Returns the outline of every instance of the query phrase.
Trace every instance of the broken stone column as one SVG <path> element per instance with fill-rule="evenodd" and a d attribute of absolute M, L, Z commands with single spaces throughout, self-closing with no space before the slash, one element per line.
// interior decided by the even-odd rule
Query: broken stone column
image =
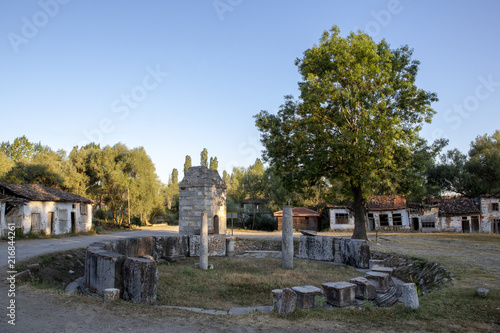
<path fill-rule="evenodd" d="M 281 315 L 286 315 L 290 314 L 295 310 L 296 306 L 297 299 L 297 295 L 292 289 L 288 288 L 278 289 L 272 290 L 273 300 L 273 310 Z"/>
<path fill-rule="evenodd" d="M 282 268 L 289 269 L 293 268 L 293 257 L 294 253 L 293 234 L 293 214 L 291 206 L 285 205 L 283 208 L 282 234 Z"/>
<path fill-rule="evenodd" d="M 234 256 L 235 254 L 235 252 L 234 237 L 230 237 L 226 238 L 226 255 L 229 256 Z"/>
<path fill-rule="evenodd" d="M 108 288 L 103 290 L 103 298 L 105 302 L 114 302 L 119 300 L 120 290 L 116 288 Z"/>
<path fill-rule="evenodd" d="M 365 299 L 372 300 L 376 298 L 377 296 L 376 289 L 374 285 L 367 279 L 363 277 L 355 277 L 357 278 L 350 279 L 350 283 L 356 284 L 357 286 L 356 288 L 355 297 L 359 299 Z"/>
<path fill-rule="evenodd" d="M 419 305 L 419 302 L 417 289 L 415 283 L 404 283 L 402 286 L 402 292 L 404 300 L 405 306 L 406 308 L 417 309 L 418 309 Z"/>
<path fill-rule="evenodd" d="M 356 289 L 357 285 L 352 283 L 346 282 L 332 282 L 328 283 L 323 283 L 322 286 L 324 290 L 327 302 L 332 305 L 338 307 L 343 307 L 350 306 L 355 303 Z"/>
<path fill-rule="evenodd" d="M 200 234 L 201 238 L 200 247 L 200 268 L 204 270 L 208 270 L 208 220 L 207 213 L 202 213 L 201 216 L 201 229 Z"/>

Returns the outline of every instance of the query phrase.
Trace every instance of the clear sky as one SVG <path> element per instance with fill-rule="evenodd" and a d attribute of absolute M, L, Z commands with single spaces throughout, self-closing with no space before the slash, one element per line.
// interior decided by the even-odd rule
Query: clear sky
<path fill-rule="evenodd" d="M 448 149 L 457 148 L 466 153 L 475 137 L 499 130 L 500 80 L 500 1 L 422 1 L 400 0 L 381 1 L 201 0 L 197 1 L 67 0 L 5 0 L 0 2 L 0 94 L 1 100 L 0 141 L 10 141 L 25 134 L 30 140 L 70 152 L 73 146 L 95 141 L 104 145 L 122 142 L 130 148 L 143 146 L 155 164 L 161 180 L 165 182 L 173 168 L 179 169 L 181 179 L 185 155 L 191 155 L 194 165 L 199 165 L 201 149 L 207 148 L 210 156 L 218 156 L 220 173 L 235 166 L 247 167 L 260 157 L 262 149 L 253 116 L 262 110 L 277 112 L 285 94 L 298 95 L 297 81 L 301 80 L 293 61 L 318 41 L 323 31 L 337 24 L 345 37 L 351 30 L 362 29 L 378 41 L 384 37 L 394 48 L 407 44 L 414 49 L 414 58 L 421 62 L 417 83 L 421 88 L 438 93 L 439 101 L 433 105 L 437 113 L 431 125 L 426 125 L 421 135 L 429 141 L 442 137 L 450 139 Z"/>

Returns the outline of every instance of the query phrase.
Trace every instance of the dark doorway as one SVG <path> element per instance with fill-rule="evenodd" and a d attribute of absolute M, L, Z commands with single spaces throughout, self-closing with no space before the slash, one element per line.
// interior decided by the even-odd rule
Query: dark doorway
<path fill-rule="evenodd" d="M 380 226 L 389 226 L 389 219 L 387 214 L 380 214 Z"/>
<path fill-rule="evenodd" d="M 368 219 L 369 231 L 374 231 L 376 227 L 375 224 L 375 220 L 373 214 L 368 214 Z"/>
<path fill-rule="evenodd" d="M 50 234 L 54 234 L 55 233 L 54 216 L 54 212 L 49 212 L 48 215 L 48 223 L 50 227 Z"/>
<path fill-rule="evenodd" d="M 470 223 L 468 219 L 466 218 L 468 217 L 462 217 L 462 232 L 465 233 L 470 233 Z"/>
<path fill-rule="evenodd" d="M 214 234 L 219 234 L 219 219 L 218 215 L 215 215 L 213 218 L 213 226 Z"/>
<path fill-rule="evenodd" d="M 478 217 L 473 217 L 471 218 L 472 232 L 477 233 L 479 232 L 479 221 Z"/>
<path fill-rule="evenodd" d="M 492 232 L 496 234 L 500 234 L 500 221 L 499 219 L 495 219 L 494 221 L 493 219 L 492 226 Z"/>
<path fill-rule="evenodd" d="M 412 222 L 414 231 L 418 231 L 419 229 L 419 219 L 417 218 L 412 218 Z"/>
<path fill-rule="evenodd" d="M 71 212 L 71 231 L 72 233 L 76 233 L 77 229 L 76 231 L 76 216 L 75 212 Z"/>

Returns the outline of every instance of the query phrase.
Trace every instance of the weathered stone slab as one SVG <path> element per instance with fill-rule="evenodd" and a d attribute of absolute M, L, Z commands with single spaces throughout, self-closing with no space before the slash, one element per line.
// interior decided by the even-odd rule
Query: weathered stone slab
<path fill-rule="evenodd" d="M 302 235 L 309 236 L 315 236 L 317 235 L 317 231 L 313 230 L 300 230 L 300 232 Z"/>
<path fill-rule="evenodd" d="M 131 238 L 123 239 L 107 243 L 105 243 L 104 249 L 112 252 L 116 252 L 120 254 L 124 255 L 128 257 L 138 257 L 146 255 L 154 255 L 154 237 L 138 237 L 136 238 Z"/>
<path fill-rule="evenodd" d="M 376 289 L 374 285 L 367 279 L 364 277 L 357 277 L 350 280 L 350 283 L 356 284 L 357 286 L 355 292 L 355 297 L 359 299 L 363 299 L 372 300 L 376 298 L 377 296 Z"/>
<path fill-rule="evenodd" d="M 366 240 L 350 239 L 342 238 L 340 244 L 342 260 L 342 263 L 355 267 L 362 268 L 368 268 L 371 256 L 368 244 Z"/>
<path fill-rule="evenodd" d="M 155 247 L 154 256 L 156 260 L 161 259 L 169 260 L 169 261 L 178 259 L 179 258 L 184 258 L 189 256 L 189 237 L 185 235 L 179 235 L 177 236 L 169 236 L 155 237 Z"/>
<path fill-rule="evenodd" d="M 123 300 L 129 300 L 135 303 L 154 304 L 156 301 L 159 273 L 155 262 L 147 259 L 130 257 L 125 260 L 123 264 Z"/>
<path fill-rule="evenodd" d="M 208 252 L 209 256 L 226 256 L 226 235 L 209 235 L 208 240 Z M 201 237 L 197 235 L 189 235 L 189 256 L 194 257 L 198 257 L 200 254 L 200 241 Z"/>
<path fill-rule="evenodd" d="M 108 288 L 103 290 L 103 298 L 105 302 L 114 302 L 119 300 L 120 292 L 120 290 L 116 288 Z"/>
<path fill-rule="evenodd" d="M 103 243 L 92 243 L 87 249 L 86 254 L 84 283 L 91 291 L 102 295 L 104 289 L 111 288 L 122 288 L 122 266 L 127 256 L 114 252 L 107 251 L 103 249 L 104 245 Z"/>
<path fill-rule="evenodd" d="M 322 284 L 325 294 L 327 302 L 328 303 L 334 306 L 340 307 L 344 307 L 349 306 L 355 303 L 355 297 L 356 289 L 357 285 L 352 283 L 346 282 L 331 282 Z"/>
<path fill-rule="evenodd" d="M 325 236 L 309 236 L 301 235 L 299 241 L 299 258 L 303 259 L 323 261 L 334 261 L 335 256 L 334 245 L 334 238 Z"/>
<path fill-rule="evenodd" d="M 295 311 L 297 299 L 297 295 L 292 289 L 288 288 L 278 289 L 272 290 L 273 300 L 273 310 L 281 315 L 288 315 Z"/>
<path fill-rule="evenodd" d="M 417 309 L 418 309 L 419 305 L 419 302 L 417 289 L 415 284 L 413 283 L 406 283 L 402 285 L 402 292 L 404 300 L 405 306 L 406 308 Z"/>
<path fill-rule="evenodd" d="M 371 259 L 369 261 L 369 269 L 372 270 L 374 266 L 375 267 L 385 267 L 385 260 L 381 260 Z"/>
<path fill-rule="evenodd" d="M 389 274 L 385 273 L 377 272 L 370 271 L 365 274 L 365 278 L 367 279 L 375 286 L 377 293 L 385 293 L 389 290 L 390 286 L 390 278 Z"/>
<path fill-rule="evenodd" d="M 323 296 L 323 291 L 319 288 L 313 286 L 307 285 L 309 286 L 304 286 L 294 287 L 290 288 L 297 294 L 297 302 L 296 304 L 299 309 L 305 310 L 310 309 L 314 309 L 322 306 L 326 302 L 324 294 Z"/>
<path fill-rule="evenodd" d="M 476 294 L 482 297 L 487 297 L 488 293 L 489 295 L 489 290 L 485 288 L 479 288 L 476 290 Z"/>
<path fill-rule="evenodd" d="M 379 272 L 389 274 L 389 276 L 392 276 L 393 272 L 393 268 L 388 267 L 384 267 L 376 266 L 372 268 L 373 273 L 374 272 Z"/>

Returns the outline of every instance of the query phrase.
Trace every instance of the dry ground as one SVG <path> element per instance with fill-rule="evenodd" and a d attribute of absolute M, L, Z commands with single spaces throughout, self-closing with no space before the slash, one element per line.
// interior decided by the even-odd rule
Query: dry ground
<path fill-rule="evenodd" d="M 255 314 L 240 316 L 216 316 L 204 315 L 183 311 L 136 305 L 121 301 L 116 304 L 105 304 L 99 299 L 77 296 L 70 296 L 51 290 L 41 290 L 28 285 L 18 286 L 16 297 L 17 310 L 16 327 L 8 325 L 3 314 L 0 323 L 0 332 L 144 332 L 252 332 L 264 330 L 290 332 L 318 331 L 359 332 L 404 332 L 408 331 L 421 332 L 433 331 L 444 332 L 500 332 L 500 235 L 422 234 L 387 234 L 370 235 L 370 246 L 372 250 L 397 253 L 422 258 L 442 264 L 455 274 L 456 280 L 453 287 L 424 296 L 421 305 L 432 307 L 432 311 L 440 312 L 440 304 L 451 314 L 448 316 L 440 314 L 434 318 L 427 309 L 414 313 L 399 309 L 368 313 L 341 310 L 333 314 L 329 312 L 303 312 L 289 318 L 281 318 L 271 314 Z M 464 310 L 460 308 L 461 299 L 456 297 L 463 297 L 464 303 L 484 309 L 471 308 L 470 313 L 478 313 L 472 318 L 482 318 L 486 320 L 459 318 L 453 314 L 455 302 L 457 312 Z M 473 290 L 478 287 L 484 287 L 491 290 L 491 297 L 484 300 L 478 299 L 473 294 Z M 7 287 L 3 282 L 0 286 L 1 308 L 5 309 L 4 303 Z M 447 295 L 454 297 L 451 304 L 446 302 Z M 402 318 L 399 323 L 393 318 Z M 464 291 L 457 296 L 457 290 Z M 376 313 L 378 320 L 372 320 Z M 481 317 L 481 313 L 485 313 L 487 317 Z"/>

